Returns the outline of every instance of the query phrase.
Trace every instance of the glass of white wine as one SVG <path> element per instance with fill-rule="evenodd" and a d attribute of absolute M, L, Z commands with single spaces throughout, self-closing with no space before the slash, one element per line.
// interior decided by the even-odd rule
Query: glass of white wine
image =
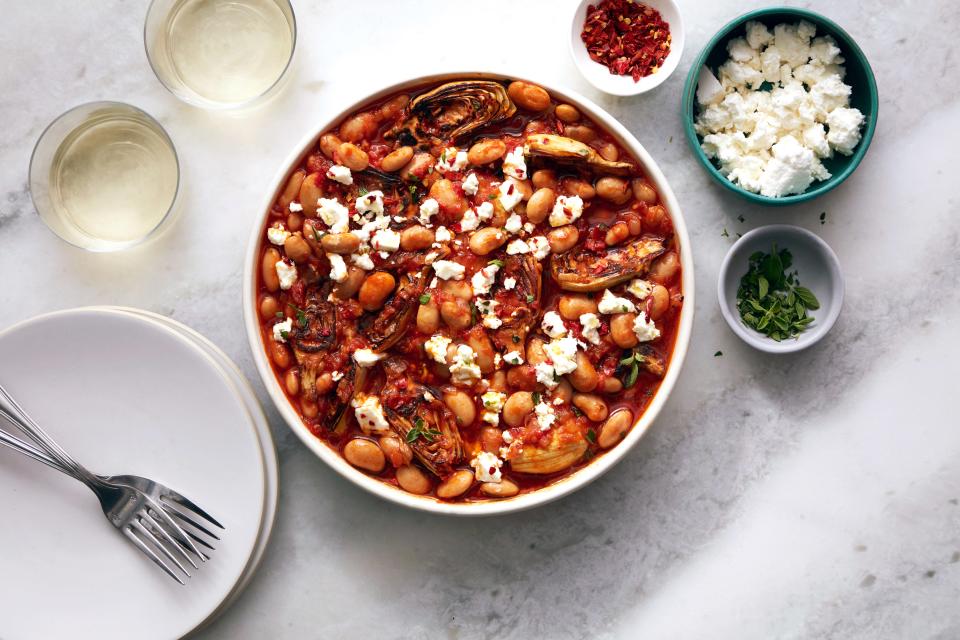
<path fill-rule="evenodd" d="M 41 135 L 31 156 L 29 181 L 31 194 L 36 210 L 46 225 L 65 241 L 86 250 L 104 252 L 128 248 L 158 234 L 173 219 L 180 178 L 179 162 L 173 143 L 162 127 L 148 114 L 132 106 L 117 102 L 95 102 L 77 106 L 54 120 Z"/>
<path fill-rule="evenodd" d="M 161 83 L 177 97 L 193 105 L 209 109 L 239 109 L 259 104 L 275 94 L 293 58 L 296 40 L 296 20 L 289 0 L 152 0 L 146 16 L 144 39 L 148 60 Z"/>

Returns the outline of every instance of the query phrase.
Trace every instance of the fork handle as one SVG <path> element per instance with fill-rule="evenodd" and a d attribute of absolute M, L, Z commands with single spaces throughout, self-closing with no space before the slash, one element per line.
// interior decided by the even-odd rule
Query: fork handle
<path fill-rule="evenodd" d="M 0 444 L 31 458 L 61 472 L 73 477 L 75 476 L 57 462 L 49 457 L 45 452 L 10 434 L 0 428 Z M 6 412 L 0 412 L 0 416 L 7 418 Z"/>
<path fill-rule="evenodd" d="M 11 422 L 34 442 L 38 446 L 46 452 L 51 459 L 55 461 L 72 476 L 91 487 L 100 485 L 100 481 L 91 473 L 75 460 L 40 427 L 20 406 L 0 383 L 0 408 L 5 419 Z"/>

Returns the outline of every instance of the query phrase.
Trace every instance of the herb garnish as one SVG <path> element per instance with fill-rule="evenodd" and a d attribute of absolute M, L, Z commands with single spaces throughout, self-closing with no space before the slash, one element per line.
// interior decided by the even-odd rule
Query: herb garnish
<path fill-rule="evenodd" d="M 308 318 L 305 311 L 294 305 L 290 304 L 291 308 L 295 311 L 298 323 L 301 328 L 306 328 L 308 325 Z"/>
<path fill-rule="evenodd" d="M 741 279 L 737 295 L 737 305 L 741 318 L 745 325 L 779 342 L 785 339 L 799 335 L 815 319 L 806 312 L 818 309 L 820 305 L 814 294 L 807 288 L 800 286 L 796 270 L 789 272 L 792 262 L 792 255 L 788 249 L 778 250 L 775 244 L 771 253 L 755 252 L 750 256 L 748 271 Z"/>
<path fill-rule="evenodd" d="M 532 400 L 535 406 L 541 402 L 541 394 L 538 392 L 533 392 L 532 395 Z"/>
<path fill-rule="evenodd" d="M 636 383 L 639 373 L 639 361 L 643 359 L 643 356 L 635 352 L 631 352 L 631 354 L 625 358 L 620 360 L 620 365 L 624 367 L 628 367 L 627 372 L 622 381 L 624 385 L 624 388 L 630 388 Z"/>
<path fill-rule="evenodd" d="M 423 418 L 417 417 L 414 422 L 414 426 L 407 434 L 405 439 L 407 443 L 414 443 L 418 438 L 422 437 L 428 442 L 434 442 L 441 434 L 440 430 L 430 429 L 423 428 L 425 424 Z"/>
<path fill-rule="evenodd" d="M 284 318 L 285 316 L 285 315 L 283 311 L 279 311 L 275 313 L 275 317 L 280 318 Z"/>
<path fill-rule="evenodd" d="M 535 296 L 531 294 L 527 294 L 526 299 L 527 303 L 531 303 L 535 300 Z"/>
<path fill-rule="evenodd" d="M 503 268 L 504 266 L 504 261 L 499 259 L 489 260 L 488 265 L 498 266 L 496 267 Z"/>
<path fill-rule="evenodd" d="M 714 357 L 719 357 L 723 355 L 723 352 L 719 350 L 715 352 Z"/>
<path fill-rule="evenodd" d="M 431 299 L 431 295 L 429 294 L 424 294 L 420 296 L 419 300 L 420 304 L 427 304 L 429 303 Z"/>
<path fill-rule="evenodd" d="M 822 212 L 819 217 L 819 218 L 821 225 L 825 224 L 826 218 L 826 212 Z"/>
<path fill-rule="evenodd" d="M 587 430 L 586 436 L 587 440 L 591 443 L 595 443 L 596 441 L 596 435 L 595 430 L 591 428 Z"/>

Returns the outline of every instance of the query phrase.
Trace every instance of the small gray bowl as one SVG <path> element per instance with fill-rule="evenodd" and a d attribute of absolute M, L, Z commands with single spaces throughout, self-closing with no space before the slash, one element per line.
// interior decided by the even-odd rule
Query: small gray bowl
<path fill-rule="evenodd" d="M 728 251 L 721 266 L 718 282 L 718 296 L 721 312 L 731 329 L 748 345 L 769 353 L 789 353 L 799 351 L 813 345 L 829 332 L 840 314 L 844 295 L 844 282 L 837 256 L 823 240 L 808 230 L 793 225 L 769 225 L 752 230 L 739 239 Z M 794 257 L 791 270 L 796 269 L 801 284 L 811 290 L 820 302 L 820 308 L 809 313 L 816 319 L 797 337 L 778 342 L 746 326 L 740 318 L 736 301 L 740 280 L 748 269 L 750 255 L 757 251 L 770 252 L 774 243 L 779 248 L 788 248 Z"/>

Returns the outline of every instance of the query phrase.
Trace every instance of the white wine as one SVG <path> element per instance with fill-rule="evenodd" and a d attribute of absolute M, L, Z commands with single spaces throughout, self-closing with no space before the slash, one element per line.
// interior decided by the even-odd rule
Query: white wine
<path fill-rule="evenodd" d="M 58 219 L 47 223 L 72 244 L 96 251 L 106 251 L 133 245 L 149 235 L 166 217 L 176 197 L 179 178 L 178 161 L 170 140 L 156 122 L 140 111 L 121 104 L 111 104 L 92 112 L 65 136 L 53 156 L 49 171 L 49 215 Z"/>
<path fill-rule="evenodd" d="M 172 76 L 187 90 L 203 100 L 224 105 L 238 105 L 251 101 L 267 92 L 282 75 L 291 57 L 295 39 L 288 17 L 275 0 L 180 0 L 168 11 L 165 28 L 159 30 Z"/>

